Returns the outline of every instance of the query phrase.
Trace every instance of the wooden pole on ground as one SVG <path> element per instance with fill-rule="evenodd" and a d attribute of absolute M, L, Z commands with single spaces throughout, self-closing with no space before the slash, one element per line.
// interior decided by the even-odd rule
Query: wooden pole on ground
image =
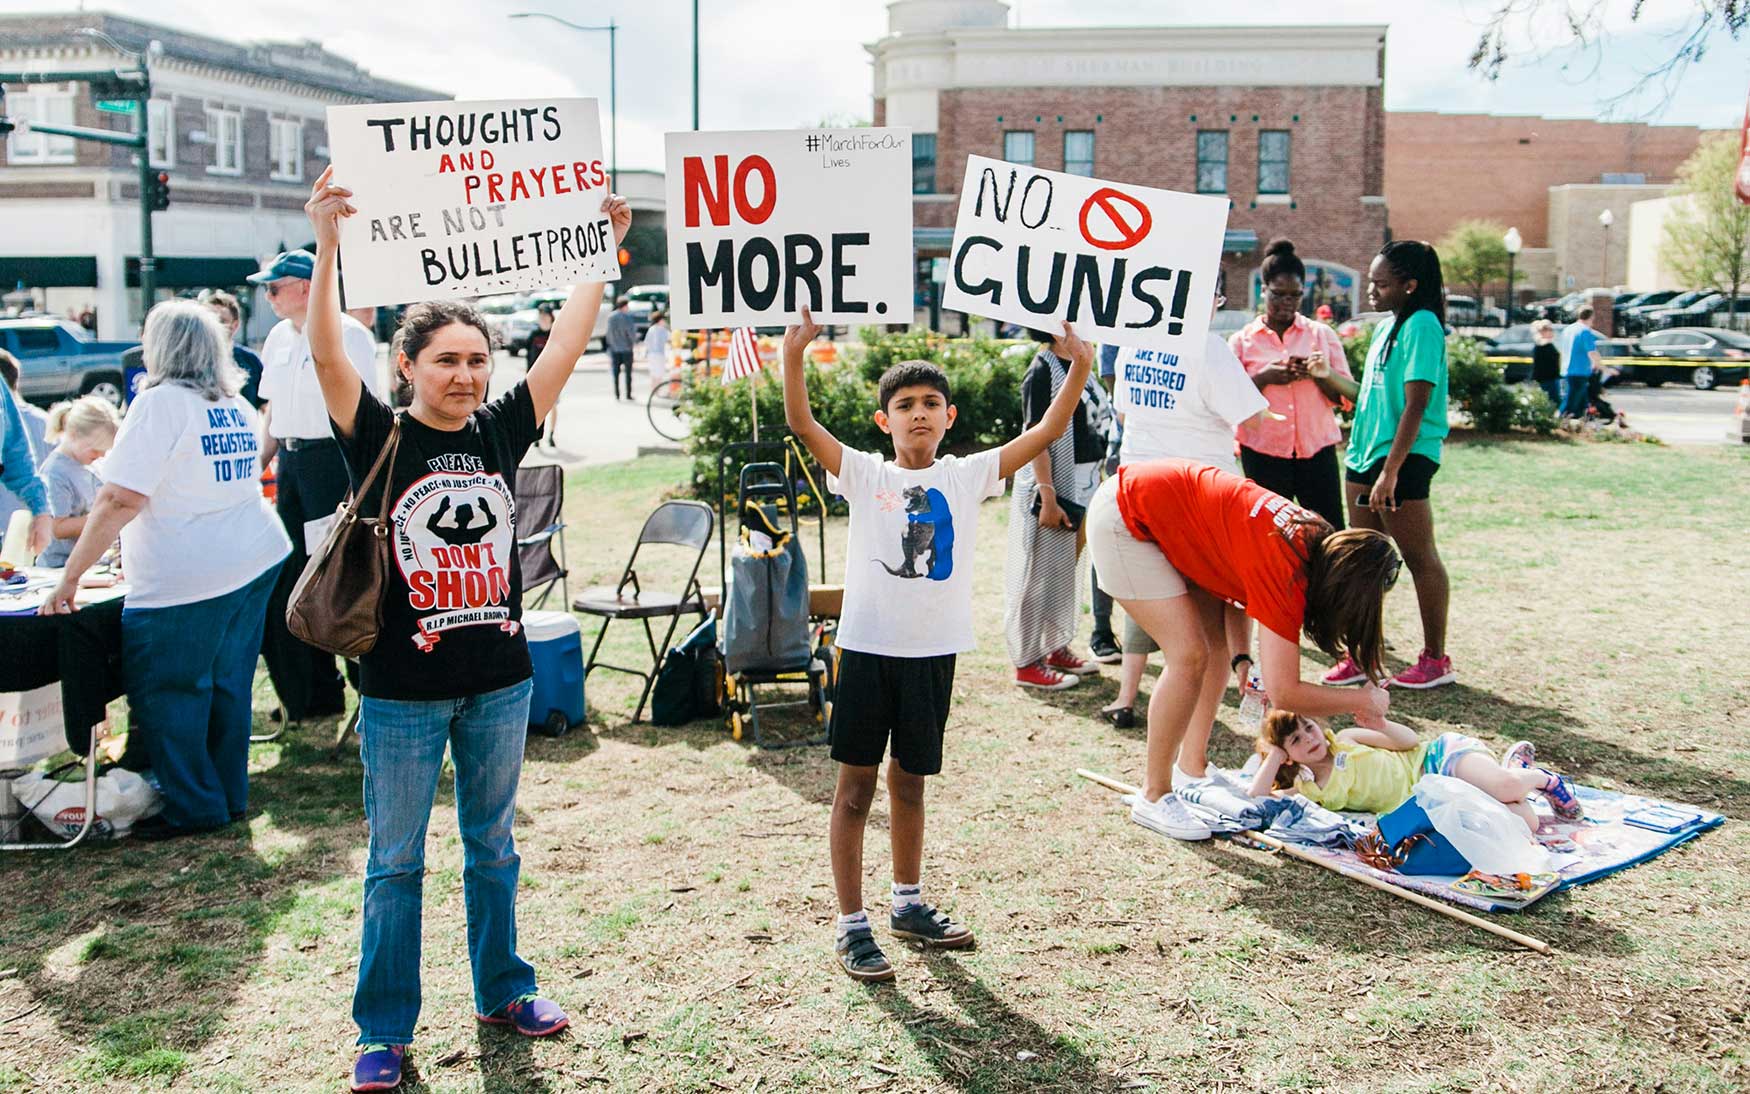
<path fill-rule="evenodd" d="M 1378 890 L 1496 935 L 1523 947 L 1547 956 L 1552 954 L 1552 948 L 1545 942 L 1451 906 L 1419 893 L 1383 882 L 1371 876 L 1346 870 L 1334 862 L 1315 855 L 1299 847 L 1256 832 L 1233 833 L 1229 838 L 1255 848 L 1277 852 L 1323 868 Z M 1137 794 L 1138 788 L 1086 769 L 1077 769 L 1076 774 L 1110 790 L 1125 794 Z"/>

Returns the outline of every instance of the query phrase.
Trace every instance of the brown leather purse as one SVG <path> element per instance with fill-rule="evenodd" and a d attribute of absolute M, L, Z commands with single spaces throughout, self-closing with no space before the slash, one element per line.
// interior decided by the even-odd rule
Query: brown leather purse
<path fill-rule="evenodd" d="M 345 500 L 317 552 L 311 556 L 289 597 L 285 619 L 290 633 L 303 642 L 330 653 L 356 658 L 372 650 L 382 627 L 382 608 L 390 563 L 390 484 L 394 455 L 399 443 L 399 419 L 359 489 Z M 389 469 L 378 514 L 375 518 L 360 516 L 360 506 L 387 463 Z"/>

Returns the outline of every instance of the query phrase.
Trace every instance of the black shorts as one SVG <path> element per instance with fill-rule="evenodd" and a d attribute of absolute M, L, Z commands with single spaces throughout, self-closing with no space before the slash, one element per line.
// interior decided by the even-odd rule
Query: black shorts
<path fill-rule="evenodd" d="M 1400 503 L 1410 501 L 1427 500 L 1430 496 L 1431 481 L 1440 468 L 1438 463 L 1422 455 L 1413 453 L 1407 457 L 1398 474 L 1396 490 L 1396 501 Z M 1377 478 L 1385 462 L 1384 457 L 1361 472 L 1345 468 L 1345 481 L 1370 487 Z"/>
<path fill-rule="evenodd" d="M 949 711 L 956 660 L 955 654 L 916 658 L 880 655 L 844 649 L 840 653 L 829 738 L 833 760 L 853 766 L 877 766 L 886 754 L 890 735 L 892 756 L 906 772 L 920 776 L 937 774 L 941 771 L 943 738 Z"/>

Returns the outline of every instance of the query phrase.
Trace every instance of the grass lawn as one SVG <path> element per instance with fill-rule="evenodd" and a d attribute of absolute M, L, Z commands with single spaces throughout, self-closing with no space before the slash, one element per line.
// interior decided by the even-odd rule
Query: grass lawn
<path fill-rule="evenodd" d="M 1744 568 L 1750 463 L 1743 453 L 1551 442 L 1455 443 L 1436 487 L 1441 541 L 1454 582 L 1451 648 L 1463 683 L 1393 703 L 1425 736 L 1458 728 L 1500 747 L 1520 737 L 1584 780 L 1712 806 L 1734 822 L 1648 865 L 1543 902 L 1511 923 L 1557 948 L 1544 958 L 1313 868 L 1222 843 L 1176 844 L 1134 827 L 1114 796 L 1072 775 L 1082 765 L 1134 780 L 1141 773 L 1142 731 L 1117 732 L 1089 717 L 1115 691 L 1115 677 L 1047 697 L 1011 687 L 1000 632 L 1005 499 L 984 507 L 977 556 L 979 651 L 961 659 L 945 774 L 932 784 L 925 892 L 979 932 L 979 949 L 947 957 L 890 947 L 901 976 L 893 987 L 857 986 L 832 965 L 825 826 L 835 772 L 823 748 L 758 752 L 706 722 L 676 731 L 629 725 L 635 682 L 604 673 L 591 680 L 588 730 L 530 742 L 519 801 L 521 949 L 575 1021 L 568 1036 L 544 1044 L 477 1027 L 471 1015 L 458 835 L 448 789 L 432 815 L 426 893 L 424 1005 L 409 1090 L 927 1090 L 1736 1091 L 1750 1085 L 1750 1002 L 1743 939 L 1750 930 L 1750 601 Z M 250 822 L 211 838 L 0 858 L 0 1092 L 51 1089 L 340 1090 L 349 1068 L 365 838 L 356 754 L 333 756 L 325 723 L 255 748 Z M 684 474 L 684 460 L 660 458 L 581 472 L 572 478 L 570 560 L 582 584 L 616 575 L 641 515 Z M 1413 656 L 1419 636 L 1408 580 L 1387 601 L 1397 657 Z M 878 907 L 888 883 L 884 804 L 870 823 L 868 899 Z M 1238 763 L 1250 744 L 1223 724 L 1211 745 L 1217 763 Z"/>

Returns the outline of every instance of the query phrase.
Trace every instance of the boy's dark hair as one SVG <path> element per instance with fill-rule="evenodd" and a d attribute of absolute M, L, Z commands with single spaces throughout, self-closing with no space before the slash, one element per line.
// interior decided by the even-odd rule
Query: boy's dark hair
<path fill-rule="evenodd" d="M 8 351 L 0 348 L 0 378 L 8 388 L 16 390 L 20 372 L 20 367 L 16 358 Z"/>
<path fill-rule="evenodd" d="M 1048 345 L 1055 343 L 1057 336 L 1043 330 L 1032 328 L 1027 328 L 1026 333 L 1029 340 L 1031 341 Z"/>
<path fill-rule="evenodd" d="M 455 301 L 429 301 L 410 305 L 403 314 L 398 330 L 402 351 L 410 361 L 415 360 L 439 330 L 452 324 L 460 324 L 474 328 L 482 335 L 490 352 L 496 344 L 491 331 L 478 311 L 468 304 Z"/>
<path fill-rule="evenodd" d="M 940 392 L 945 400 L 951 399 L 949 383 L 945 373 L 940 367 L 930 362 L 919 360 L 911 360 L 897 363 L 886 370 L 878 382 L 878 394 L 879 408 L 885 412 L 891 399 L 896 392 L 904 388 L 920 386 L 930 387 Z"/>

